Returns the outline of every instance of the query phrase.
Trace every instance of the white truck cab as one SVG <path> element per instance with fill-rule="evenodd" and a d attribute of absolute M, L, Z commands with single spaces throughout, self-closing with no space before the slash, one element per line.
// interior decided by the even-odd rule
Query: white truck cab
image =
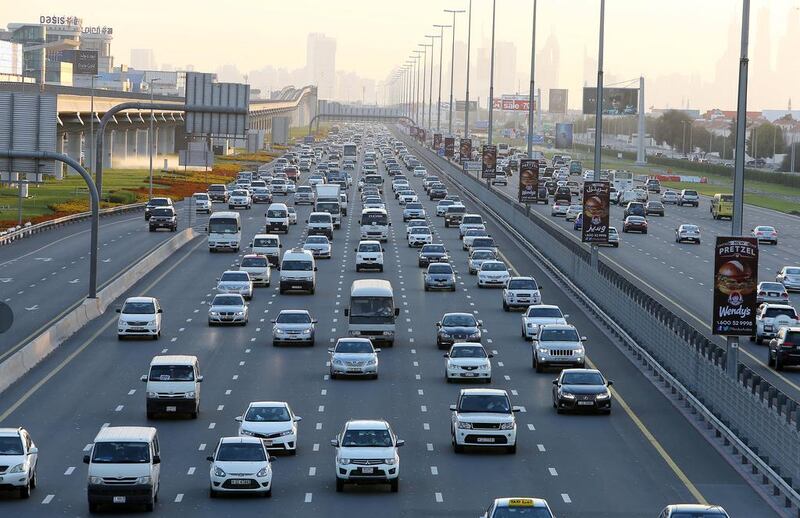
<path fill-rule="evenodd" d="M 280 251 L 282 247 L 279 236 L 275 234 L 256 234 L 251 243 L 251 249 L 253 253 L 266 256 L 269 262 L 273 267 L 277 267 L 280 262 Z"/>
<path fill-rule="evenodd" d="M 356 256 L 356 263 L 355 267 L 357 272 L 366 269 L 376 269 L 383 273 L 384 261 L 383 249 L 380 242 L 376 240 L 361 240 L 355 250 Z"/>
<path fill-rule="evenodd" d="M 306 291 L 311 294 L 315 294 L 316 278 L 316 273 L 317 269 L 314 257 L 310 251 L 298 247 L 285 251 L 280 269 L 279 293 L 282 294 L 288 291 Z"/>
<path fill-rule="evenodd" d="M 198 360 L 196 356 L 184 355 L 160 355 L 154 357 L 151 361 L 148 374 L 141 376 L 141 381 L 146 383 L 146 414 L 148 419 L 152 419 L 159 413 L 173 414 L 178 413 L 188 413 L 192 419 L 196 419 L 199 411 L 200 397 L 200 383 L 204 380 L 200 373 Z"/>
<path fill-rule="evenodd" d="M 287 205 L 283 203 L 272 203 L 268 208 L 265 214 L 266 220 L 266 231 L 268 232 L 273 231 L 288 234 L 289 228 L 289 217 Z"/>

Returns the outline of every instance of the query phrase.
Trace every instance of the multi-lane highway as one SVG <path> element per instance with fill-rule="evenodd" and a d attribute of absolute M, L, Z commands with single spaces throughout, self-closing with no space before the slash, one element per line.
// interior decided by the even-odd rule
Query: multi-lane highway
<path fill-rule="evenodd" d="M 39 485 L 30 501 L 1 498 L 4 512 L 24 516 L 87 515 L 85 449 L 103 425 L 156 425 L 161 440 L 162 488 L 156 510 L 160 515 L 227 516 L 262 513 L 284 516 L 478 516 L 495 496 L 539 496 L 547 498 L 556 514 L 563 517 L 654 516 L 668 503 L 702 500 L 721 504 L 734 516 L 773 516 L 772 509 L 660 393 L 609 341 L 601 326 L 575 306 L 502 229 L 489 220 L 488 228 L 513 271 L 534 275 L 542 286 L 545 303 L 558 304 L 587 339 L 588 359 L 614 381 L 614 410 L 610 416 L 556 415 L 549 399 L 554 373 L 536 374 L 530 366 L 530 344 L 519 335 L 520 314 L 503 312 L 499 290 L 478 290 L 475 276 L 469 276 L 457 229 L 445 229 L 424 195 L 420 179 L 410 179 L 429 215 L 436 240 L 446 244 L 457 272 L 458 291 L 454 293 L 424 292 L 416 249 L 407 247 L 400 207 L 387 187 L 386 201 L 392 224 L 383 273 L 355 272 L 353 250 L 359 239 L 359 197 L 351 190 L 349 215 L 335 235 L 332 259 L 318 261 L 316 295 L 278 294 L 277 281 L 269 288 L 259 288 L 250 304 L 250 322 L 246 327 L 208 328 L 205 315 L 220 272 L 236 266 L 242 254 L 210 254 L 202 237 L 191 242 L 146 277 L 129 293 L 158 297 L 164 309 L 163 337 L 158 342 L 117 341 L 114 314 L 97 319 L 70 339 L 59 350 L 2 395 L 0 426 L 26 426 L 39 446 Z M 447 311 L 470 311 L 485 322 L 483 344 L 493 353 L 493 387 L 506 389 L 524 411 L 517 414 L 519 441 L 516 455 L 487 452 L 455 454 L 450 444 L 448 408 L 464 384 L 445 384 L 442 352 L 435 347 L 435 322 Z M 248 498 L 208 499 L 208 456 L 221 435 L 236 435 L 235 417 L 255 400 L 286 400 L 300 417 L 298 456 L 279 458 L 274 464 L 274 491 L 272 500 Z M 379 380 L 329 380 L 326 347 L 348 332 L 343 312 L 351 282 L 358 278 L 390 279 L 400 311 L 395 347 L 382 349 Z M 386 418 L 402 440 L 400 490 L 397 494 L 369 486 L 335 492 L 334 452 L 329 443 L 347 419 Z M 196 354 L 204 377 L 199 419 L 146 420 L 144 385 L 139 381 L 154 354 Z M 281 309 L 308 309 L 318 321 L 314 348 L 271 347 L 271 320 Z M 243 243 L 264 228 L 262 210 L 243 211 Z M 299 222 L 284 239 L 285 247 L 302 244 L 308 207 L 297 206 Z M 146 228 L 139 217 L 121 234 Z"/>
<path fill-rule="evenodd" d="M 600 248 L 601 258 L 637 279 L 642 287 L 660 295 L 673 305 L 689 322 L 710 333 L 712 305 L 714 247 L 716 235 L 730 235 L 730 220 L 714 220 L 709 211 L 709 200 L 702 199 L 699 207 L 665 205 L 665 217 L 648 216 L 648 234 L 622 233 L 623 207 L 612 206 L 610 220 L 620 233 L 621 243 L 619 248 Z M 800 264 L 800 218 L 790 215 L 757 207 L 745 205 L 744 226 L 747 233 L 756 225 L 773 225 L 779 232 L 778 246 L 764 244 L 760 246 L 759 269 L 759 281 L 774 281 L 776 272 L 783 266 Z M 789 369 L 779 373 L 767 367 L 767 347 L 745 340 L 740 341 L 741 360 L 793 398 L 800 399 L 800 370 Z M 543 205 L 531 205 L 531 209 L 549 219 L 563 231 L 565 238 L 580 242 L 580 232 L 573 229 L 574 224 L 561 217 L 551 217 L 551 204 Z M 702 230 L 701 244 L 675 243 L 675 228 L 684 223 L 697 224 Z M 507 186 L 491 186 L 515 201 L 517 196 L 517 176 L 510 178 Z M 426 157 L 439 167 L 448 167 L 448 163 L 441 159 L 432 158 L 430 152 L 419 150 L 420 155 Z M 800 308 L 800 295 L 790 292 L 790 304 Z M 650 194 L 657 199 L 661 196 Z"/>
<path fill-rule="evenodd" d="M 13 309 L 15 323 L 0 341 L 0 362 L 85 299 L 88 291 L 90 226 L 89 219 L 37 234 L 0 248 L 0 299 Z M 175 234 L 165 231 L 149 232 L 142 212 L 105 216 L 100 220 L 99 237 L 98 289 L 105 285 Z M 180 228 L 185 228 L 189 218 L 183 204 L 177 204 Z"/>

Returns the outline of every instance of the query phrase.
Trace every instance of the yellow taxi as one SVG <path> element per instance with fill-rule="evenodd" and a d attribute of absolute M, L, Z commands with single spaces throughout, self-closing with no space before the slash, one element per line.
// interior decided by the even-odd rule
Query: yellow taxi
<path fill-rule="evenodd" d="M 514 518 L 518 517 L 531 518 L 553 518 L 553 515 L 546 500 L 540 498 L 528 497 L 508 497 L 504 498 L 496 498 L 482 516 L 482 518 Z"/>

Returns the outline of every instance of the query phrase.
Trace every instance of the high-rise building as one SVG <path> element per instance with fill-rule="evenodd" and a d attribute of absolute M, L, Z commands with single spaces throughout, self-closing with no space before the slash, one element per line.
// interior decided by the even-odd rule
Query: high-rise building
<path fill-rule="evenodd" d="M 130 67 L 139 70 L 153 70 L 157 68 L 156 66 L 155 57 L 153 49 L 144 49 L 140 48 L 138 49 L 131 49 L 130 54 Z"/>
<path fill-rule="evenodd" d="M 308 79 L 310 82 L 318 87 L 318 96 L 322 99 L 333 99 L 336 94 L 336 40 L 321 33 L 309 33 L 307 40 L 307 57 L 306 68 Z"/>
<path fill-rule="evenodd" d="M 517 61 L 516 63 L 517 51 L 516 47 L 513 42 L 497 40 L 495 48 L 495 72 L 494 85 L 495 97 L 505 94 L 510 94 L 517 93 L 518 89 L 517 76 Z M 525 93 L 528 93 L 526 88 Z"/>

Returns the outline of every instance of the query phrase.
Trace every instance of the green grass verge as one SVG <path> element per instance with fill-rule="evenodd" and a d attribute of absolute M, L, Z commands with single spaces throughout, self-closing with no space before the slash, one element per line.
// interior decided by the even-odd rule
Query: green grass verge
<path fill-rule="evenodd" d="M 749 193 L 745 192 L 744 202 L 751 205 L 791 214 L 800 215 L 800 204 L 764 195 Z M 702 195 L 711 196 L 717 193 L 731 191 L 723 189 L 718 185 L 683 182 L 665 182 L 661 185 L 677 190 L 686 189 L 693 189 Z"/>

